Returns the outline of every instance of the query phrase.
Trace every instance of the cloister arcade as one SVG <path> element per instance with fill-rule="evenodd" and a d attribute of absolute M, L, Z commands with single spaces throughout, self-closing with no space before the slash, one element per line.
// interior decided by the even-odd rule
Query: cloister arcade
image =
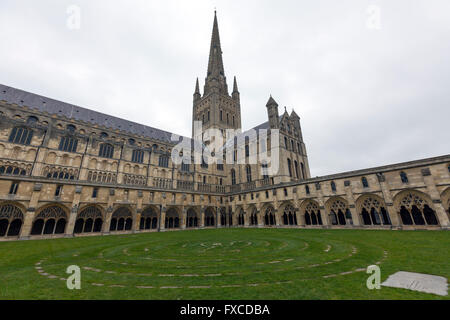
<path fill-rule="evenodd" d="M 7 201 L 0 203 L 0 239 L 32 236 L 36 237 L 78 235 L 94 233 L 154 231 L 160 230 L 210 227 L 278 227 L 285 226 L 301 228 L 351 228 L 355 227 L 378 228 L 439 227 L 440 223 L 434 203 L 426 193 L 411 189 L 399 192 L 393 198 L 393 202 L 390 206 L 379 195 L 366 193 L 357 198 L 353 207 L 348 204 L 347 200 L 339 196 L 331 197 L 322 206 L 314 199 L 302 199 L 297 202 L 289 200 L 282 202 L 277 206 L 270 201 L 260 205 L 238 206 L 233 210 L 229 207 L 210 207 L 202 208 L 198 206 L 187 207 L 169 206 L 163 213 L 163 219 L 160 224 L 161 206 L 148 205 L 139 211 L 131 205 L 119 205 L 111 210 L 101 205 L 95 204 L 82 205 L 76 212 L 59 203 L 50 203 L 44 204 L 34 211 L 29 211 L 21 202 Z M 441 194 L 442 203 L 446 210 L 450 210 L 450 187 Z M 26 214 L 30 217 L 29 227 L 24 227 Z M 75 215 L 71 221 L 71 215 Z"/>

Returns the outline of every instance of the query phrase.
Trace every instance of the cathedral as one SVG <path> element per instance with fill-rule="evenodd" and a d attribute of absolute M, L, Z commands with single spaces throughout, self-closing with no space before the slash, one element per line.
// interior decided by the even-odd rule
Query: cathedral
<path fill-rule="evenodd" d="M 276 100 L 270 96 L 266 105 L 267 121 L 246 131 L 242 130 L 240 94 L 235 76 L 230 94 L 224 67 L 217 18 L 215 14 L 213 24 L 207 72 L 202 92 L 197 78 L 193 95 L 192 136 L 175 141 L 172 133 L 0 84 L 0 240 L 17 240 L 149 232 L 198 228 L 350 228 L 405 230 L 430 229 L 448 229 L 450 204 L 450 155 L 312 178 L 299 117 L 295 111 L 280 114 Z M 208 150 L 216 161 L 192 161 L 191 150 L 183 150 L 181 164 L 174 160 L 174 154 L 180 154 L 178 147 L 181 140 L 188 141 L 190 147 L 199 145 L 202 152 Z M 271 161 L 261 160 L 259 154 L 265 154 Z M 206 132 L 217 132 L 212 137 Z"/>

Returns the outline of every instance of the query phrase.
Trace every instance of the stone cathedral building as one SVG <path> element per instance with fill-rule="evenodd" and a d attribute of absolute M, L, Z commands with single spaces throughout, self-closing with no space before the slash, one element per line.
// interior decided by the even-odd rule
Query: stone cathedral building
<path fill-rule="evenodd" d="M 311 178 L 306 147 L 303 139 L 299 116 L 294 111 L 290 114 L 285 110 L 280 116 L 277 102 L 270 96 L 266 106 L 268 121 L 253 129 L 279 129 L 279 136 L 268 136 L 267 152 L 279 152 L 279 171 L 274 175 L 267 175 L 264 170 L 265 163 L 251 163 L 230 164 L 226 162 L 212 164 L 173 163 L 171 153 L 176 143 L 171 140 L 171 133 L 0 84 L 0 240 L 31 239 L 162 231 L 170 229 L 244 227 L 343 228 L 414 229 L 448 229 L 450 202 L 450 155 L 319 177 Z M 215 15 L 206 79 L 201 94 L 198 78 L 193 97 L 193 137 L 194 133 L 194 121 L 200 121 L 204 129 L 214 128 L 225 134 L 226 129 L 242 129 L 240 97 L 236 77 L 230 95 L 225 74 L 217 20 Z M 233 145 L 235 154 L 241 147 L 246 158 L 252 156 L 246 139 L 243 145 Z"/>

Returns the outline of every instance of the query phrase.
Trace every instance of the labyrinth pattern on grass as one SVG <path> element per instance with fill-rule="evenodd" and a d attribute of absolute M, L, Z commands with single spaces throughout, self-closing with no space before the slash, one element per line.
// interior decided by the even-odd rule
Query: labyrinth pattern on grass
<path fill-rule="evenodd" d="M 51 281 L 66 281 L 65 268 L 70 265 L 78 265 L 81 269 L 82 286 L 89 286 L 134 289 L 138 290 L 149 289 L 155 290 L 166 289 L 196 289 L 291 285 L 297 282 L 345 276 L 358 272 L 364 272 L 369 265 L 380 265 L 388 256 L 388 252 L 376 244 L 358 243 L 320 237 L 285 234 L 282 238 L 254 237 L 247 239 L 240 236 L 235 240 L 216 240 L 206 238 L 200 241 L 190 241 L 188 237 L 184 240 L 167 238 L 163 241 L 149 237 L 123 236 L 120 245 L 104 243 L 90 247 L 79 248 L 50 257 L 44 257 L 35 263 L 34 270 Z M 373 262 L 368 257 L 378 257 Z"/>

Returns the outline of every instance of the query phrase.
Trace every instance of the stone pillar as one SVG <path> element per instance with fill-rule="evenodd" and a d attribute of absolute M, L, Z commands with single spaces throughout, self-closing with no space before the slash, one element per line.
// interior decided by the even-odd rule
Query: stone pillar
<path fill-rule="evenodd" d="M 204 225 L 205 209 L 203 206 L 202 206 L 200 209 L 200 216 L 199 227 L 202 227 L 203 229 Z"/>
<path fill-rule="evenodd" d="M 303 227 L 307 226 L 306 225 L 305 221 L 304 216 L 301 212 L 300 208 L 295 208 L 295 213 L 297 220 L 297 225 Z"/>
<path fill-rule="evenodd" d="M 352 216 L 352 222 L 354 226 L 361 226 L 361 220 L 359 215 L 356 209 L 356 207 L 354 195 L 352 188 L 351 182 L 348 180 L 344 182 L 344 186 L 346 195 L 346 199 L 349 205 L 349 209 Z"/>
<path fill-rule="evenodd" d="M 110 225 L 113 212 L 115 197 L 115 189 L 110 188 L 112 189 L 109 189 L 109 194 L 107 204 L 107 209 L 106 209 L 104 222 L 102 228 L 102 233 L 105 234 L 109 234 L 110 230 Z"/>
<path fill-rule="evenodd" d="M 167 208 L 164 206 L 163 205 L 161 211 L 160 216 L 160 220 L 159 224 L 160 228 L 160 231 L 164 231 L 165 229 L 165 224 L 166 212 Z"/>
<path fill-rule="evenodd" d="M 379 173 L 377 176 L 386 206 L 386 209 L 389 214 L 393 228 L 400 228 L 402 224 L 399 214 L 395 208 L 393 206 L 393 199 L 388 185 L 383 174 Z"/>
<path fill-rule="evenodd" d="M 21 228 L 20 235 L 19 239 L 24 240 L 29 238 L 31 232 L 32 226 L 34 220 L 36 208 L 30 206 L 24 214 L 24 222 L 22 227 Z"/>
<path fill-rule="evenodd" d="M 444 207 L 443 208 L 442 202 L 440 198 L 440 194 L 436 187 L 433 176 L 428 168 L 424 168 L 426 169 L 422 169 L 422 174 L 424 182 L 427 188 L 427 192 L 432 200 L 434 208 L 435 209 L 437 218 L 441 227 L 446 228 L 450 227 L 449 218 Z"/>
<path fill-rule="evenodd" d="M 450 227 L 448 216 L 444 207 L 442 204 L 441 200 L 433 200 L 434 210 L 435 208 L 437 218 L 439 223 L 442 228 L 447 229 Z"/>
<path fill-rule="evenodd" d="M 40 195 L 40 192 L 42 188 L 42 184 L 40 183 L 36 183 L 33 188 L 33 192 L 26 212 L 24 214 L 24 222 L 22 227 L 21 228 L 19 239 L 28 239 L 30 235 L 36 212 L 36 207 L 37 207 Z"/>
<path fill-rule="evenodd" d="M 181 223 L 180 225 L 181 229 L 186 229 L 187 219 L 187 211 L 185 207 L 183 205 L 182 207 L 182 214 Z"/>
<path fill-rule="evenodd" d="M 136 210 L 135 219 L 133 219 L 133 225 L 132 229 L 134 232 L 138 232 L 140 229 L 140 222 L 142 213 L 142 209 L 138 209 Z"/>
<path fill-rule="evenodd" d="M 217 207 L 215 208 L 216 222 L 216 228 L 220 228 L 221 226 L 221 221 L 220 217 L 219 208 Z"/>
<path fill-rule="evenodd" d="M 401 219 L 399 214 L 400 213 L 396 211 L 392 203 L 386 205 L 387 207 L 385 208 L 389 215 L 391 221 L 392 227 L 397 227 L 401 226 Z"/>

